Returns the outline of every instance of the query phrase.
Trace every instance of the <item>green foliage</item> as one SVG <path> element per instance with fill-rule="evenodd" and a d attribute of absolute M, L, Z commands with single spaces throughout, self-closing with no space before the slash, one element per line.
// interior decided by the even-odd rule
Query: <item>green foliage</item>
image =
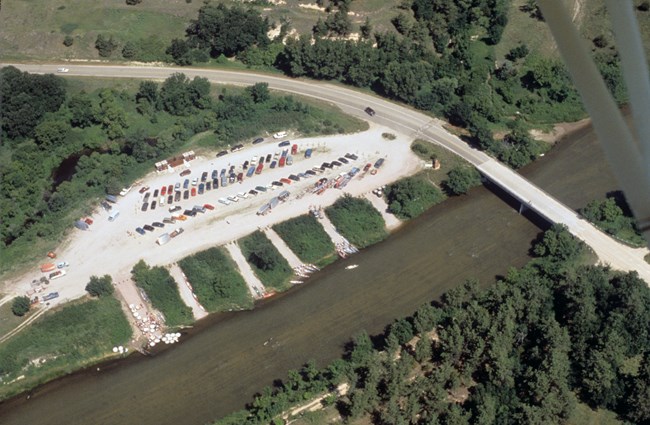
<path fill-rule="evenodd" d="M 162 86 L 160 92 L 160 100 L 162 109 L 173 115 L 182 116 L 191 114 L 195 108 L 201 109 L 205 109 L 209 107 L 211 103 L 210 92 L 210 85 L 206 78 L 196 77 L 190 81 L 188 77 L 181 73 L 176 73 L 166 79 Z"/>
<path fill-rule="evenodd" d="M 63 44 L 67 47 L 68 47 L 72 46 L 74 42 L 74 38 L 71 36 L 70 35 L 66 35 L 64 38 Z"/>
<path fill-rule="evenodd" d="M 167 326 L 173 327 L 177 326 L 188 325 L 193 322 L 193 317 L 191 309 L 187 306 L 181 298 L 177 284 L 166 268 L 157 266 L 153 268 L 147 265 L 144 261 L 140 260 L 132 269 L 132 276 L 138 287 L 143 289 L 149 298 L 154 308 L 158 310 L 164 315 Z"/>
<path fill-rule="evenodd" d="M 266 34 L 269 28 L 267 20 L 262 18 L 258 11 L 251 9 L 244 9 L 238 6 L 229 7 L 222 4 L 206 3 L 199 11 L 198 19 L 192 21 L 187 29 L 188 38 L 191 44 L 203 49 L 207 49 L 212 57 L 217 57 L 222 54 L 232 56 L 252 46 L 266 46 L 270 41 Z"/>
<path fill-rule="evenodd" d="M 103 34 L 99 34 L 95 42 L 95 47 L 98 51 L 99 57 L 110 57 L 115 50 L 117 49 L 118 45 L 117 41 L 112 37 L 114 36 L 107 37 Z"/>
<path fill-rule="evenodd" d="M 245 281 L 237 270 L 236 265 L 223 248 L 211 248 L 183 259 L 178 263 L 191 284 L 200 302 L 209 312 L 224 311 L 234 309 L 251 308 L 253 303 Z"/>
<path fill-rule="evenodd" d="M 101 277 L 91 276 L 89 282 L 84 289 L 92 296 L 97 297 L 102 297 L 114 294 L 114 287 L 112 281 L 111 275 L 105 275 Z"/>
<path fill-rule="evenodd" d="M 30 299 L 25 296 L 18 296 L 13 299 L 11 309 L 14 315 L 22 317 L 29 312 L 30 308 Z"/>
<path fill-rule="evenodd" d="M 296 217 L 273 226 L 273 228 L 289 247 L 303 262 L 323 265 L 335 260 L 335 247 L 330 238 L 316 218 L 309 214 Z"/>
<path fill-rule="evenodd" d="M 34 128 L 39 124 L 47 112 L 56 112 L 65 100 L 65 81 L 61 78 L 51 75 L 32 75 L 26 72 L 21 72 L 17 68 L 9 66 L 0 69 L 0 96 L 2 103 L 0 110 L 0 118 L 2 129 L 10 139 L 18 139 L 32 136 Z"/>
<path fill-rule="evenodd" d="M 368 200 L 359 198 L 355 198 L 347 195 L 340 198 L 331 206 L 325 209 L 325 212 L 338 231 L 354 245 L 359 248 L 363 248 L 383 240 L 387 236 L 386 227 L 384 220 L 380 213 L 376 210 Z"/>
<path fill-rule="evenodd" d="M 388 205 L 388 210 L 393 214 L 402 219 L 411 219 L 418 216 L 434 205 L 444 200 L 444 195 L 439 189 L 426 180 L 419 176 L 412 176 L 397 181 L 389 185 L 385 192 Z"/>
<path fill-rule="evenodd" d="M 45 377 L 50 379 L 67 373 L 94 362 L 111 352 L 113 346 L 127 343 L 132 334 L 131 328 L 121 308 L 119 301 L 112 297 L 102 298 L 68 305 L 60 310 L 47 314 L 13 337 L 0 345 L 0 374 L 5 382 L 10 381 L 20 375 L 25 375 L 25 379 L 9 385 L 4 385 L 0 391 L 0 398 L 5 398 L 10 395 L 37 384 Z"/>
<path fill-rule="evenodd" d="M 242 253 L 259 279 L 265 286 L 280 290 L 286 289 L 289 279 L 293 272 L 287 261 L 268 238 L 261 231 L 257 231 L 237 241 Z"/>
<path fill-rule="evenodd" d="M 633 216 L 624 214 L 623 207 L 629 212 L 629 208 L 623 199 L 620 202 L 623 208 L 617 204 L 617 197 L 610 196 L 603 200 L 595 200 L 588 203 L 586 207 L 580 210 L 580 213 L 588 220 L 606 232 L 621 239 L 634 246 L 640 247 L 645 245 L 645 240 L 638 230 Z"/>
<path fill-rule="evenodd" d="M 457 166 L 449 171 L 448 178 L 444 183 L 445 188 L 451 195 L 459 195 L 467 193 L 471 188 L 481 184 L 481 176 L 477 169 L 473 167 L 467 167 Z"/>

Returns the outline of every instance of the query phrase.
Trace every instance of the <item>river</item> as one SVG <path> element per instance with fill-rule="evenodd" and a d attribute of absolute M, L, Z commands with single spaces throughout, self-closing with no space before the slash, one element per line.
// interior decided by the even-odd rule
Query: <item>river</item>
<path fill-rule="evenodd" d="M 241 408 L 262 388 L 310 359 L 315 359 L 320 367 L 340 356 L 346 343 L 361 330 L 377 333 L 393 320 L 412 313 L 422 304 L 433 299 L 465 279 L 476 277 L 486 286 L 497 276 L 505 274 L 509 266 L 521 266 L 527 262 L 529 245 L 545 224 L 534 218 L 520 215 L 498 194 L 482 186 L 462 197 L 450 199 L 407 224 L 385 241 L 367 249 L 347 260 L 336 263 L 312 278 L 306 284 L 256 306 L 254 311 L 223 314 L 207 318 L 181 339 L 182 343 L 149 358 L 136 355 L 68 376 L 36 389 L 28 400 L 24 394 L 0 405 L 0 421 L 3 425 L 18 424 L 202 424 Z M 523 174 L 571 207 L 576 208 L 617 188 L 590 127 L 571 135 L 537 162 L 522 170 Z M 352 262 L 360 265 L 355 270 L 344 270 Z"/>

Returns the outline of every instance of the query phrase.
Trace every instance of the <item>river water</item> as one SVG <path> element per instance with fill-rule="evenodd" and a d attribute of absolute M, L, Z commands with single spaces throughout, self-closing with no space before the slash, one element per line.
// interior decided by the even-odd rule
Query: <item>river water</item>
<path fill-rule="evenodd" d="M 486 286 L 497 276 L 505 274 L 509 266 L 520 266 L 527 262 L 530 243 L 545 225 L 532 215 L 520 216 L 506 197 L 481 186 L 464 197 L 450 199 L 405 225 L 386 241 L 369 248 L 347 260 L 338 262 L 312 278 L 306 284 L 256 306 L 254 311 L 222 314 L 207 318 L 181 339 L 182 343 L 149 358 L 136 355 L 69 376 L 38 388 L 28 400 L 24 394 L 0 405 L 0 424 L 203 424 L 243 407 L 264 386 L 285 377 L 286 371 L 314 358 L 320 367 L 340 356 L 351 337 L 363 329 L 372 334 L 379 332 L 394 319 L 411 314 L 421 305 L 468 278 L 477 278 Z M 590 127 L 573 134 L 536 163 L 521 172 L 572 208 L 582 207 L 590 200 L 617 189 Z M 360 265 L 355 270 L 344 270 L 352 262 Z"/>

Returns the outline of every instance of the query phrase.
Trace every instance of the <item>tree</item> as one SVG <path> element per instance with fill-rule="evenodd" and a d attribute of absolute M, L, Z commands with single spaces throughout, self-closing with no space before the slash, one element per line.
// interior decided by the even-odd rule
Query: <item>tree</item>
<path fill-rule="evenodd" d="M 72 46 L 74 42 L 74 38 L 71 36 L 70 35 L 66 35 L 64 38 L 63 44 L 67 47 L 68 47 Z"/>
<path fill-rule="evenodd" d="M 443 196 L 439 189 L 426 181 L 416 177 L 409 177 L 389 185 L 386 195 L 389 206 L 389 211 L 399 217 L 410 219 L 418 216 L 431 206 L 442 200 Z"/>
<path fill-rule="evenodd" d="M 136 56 L 137 52 L 137 49 L 134 43 L 130 41 L 127 41 L 124 45 L 122 51 L 122 56 L 126 59 L 132 59 Z"/>
<path fill-rule="evenodd" d="M 258 268 L 262 270 L 273 270 L 278 263 L 277 252 L 270 246 L 266 245 L 262 245 L 252 252 L 249 256 L 249 260 Z"/>
<path fill-rule="evenodd" d="M 453 195 L 459 195 L 467 193 L 471 187 L 478 186 L 481 182 L 481 178 L 479 172 L 473 167 L 457 166 L 448 172 L 448 178 L 444 183 L 445 189 Z"/>
<path fill-rule="evenodd" d="M 99 56 L 104 57 L 110 57 L 115 50 L 118 46 L 117 42 L 114 39 L 112 35 L 108 38 L 100 33 L 97 37 L 95 44 L 95 48 L 98 50 Z"/>
<path fill-rule="evenodd" d="M 268 87 L 268 83 L 257 83 L 252 86 L 246 87 L 246 92 L 249 93 L 255 103 L 262 103 L 267 102 L 270 98 L 270 93 Z"/>
<path fill-rule="evenodd" d="M 268 21 L 262 18 L 258 11 L 251 9 L 244 9 L 238 6 L 228 7 L 222 4 L 206 3 L 199 11 L 198 19 L 191 21 L 187 30 L 188 40 L 191 45 L 209 50 L 212 57 L 217 57 L 221 55 L 231 56 L 243 51 L 252 45 L 265 46 L 270 42 L 267 35 L 269 27 Z"/>
<path fill-rule="evenodd" d="M 603 48 L 607 47 L 609 43 L 606 37 L 602 34 L 601 34 L 597 36 L 592 40 L 595 46 L 602 49 Z"/>
<path fill-rule="evenodd" d="M 52 148 L 61 145 L 70 130 L 70 126 L 61 118 L 56 117 L 52 117 L 41 122 L 35 129 L 34 134 L 37 144 L 45 148 Z"/>
<path fill-rule="evenodd" d="M 173 115 L 188 115 L 192 109 L 192 97 L 189 88 L 190 81 L 183 73 L 175 73 L 165 80 L 162 85 L 160 92 L 160 101 L 163 109 Z"/>
<path fill-rule="evenodd" d="M 18 296 L 13 299 L 12 306 L 11 308 L 14 315 L 22 317 L 30 310 L 30 299 L 25 296 Z"/>
<path fill-rule="evenodd" d="M 369 16 L 365 18 L 367 19 L 365 20 L 363 25 L 361 25 L 360 29 L 361 37 L 362 39 L 367 40 L 371 38 L 373 28 L 372 27 Z"/>
<path fill-rule="evenodd" d="M 83 91 L 72 96 L 68 102 L 68 108 L 71 113 L 70 124 L 74 127 L 84 128 L 88 127 L 96 122 L 97 107 L 93 103 L 91 97 Z"/>
<path fill-rule="evenodd" d="M 110 295 L 114 292 L 114 287 L 112 283 L 112 279 L 110 275 L 105 275 L 101 277 L 91 276 L 88 284 L 86 285 L 85 290 L 92 296 L 97 297 L 101 297 L 105 296 Z"/>
<path fill-rule="evenodd" d="M 189 44 L 185 40 L 179 39 L 173 39 L 170 46 L 164 51 L 168 54 L 171 55 L 175 63 L 179 65 L 192 65 L 192 56 L 190 50 Z"/>
<path fill-rule="evenodd" d="M 526 57 L 529 53 L 530 52 L 527 46 L 527 45 L 522 43 L 522 44 L 512 48 L 508 53 L 506 56 L 509 60 L 514 62 L 518 60 L 518 59 L 522 59 Z"/>
<path fill-rule="evenodd" d="M 563 261 L 573 260 L 579 256 L 583 249 L 584 244 L 580 241 L 574 238 L 570 233 L 565 225 L 561 224 L 553 224 L 550 229 L 543 234 L 542 240 L 536 243 L 533 248 L 534 254 L 541 257 L 549 257 Z"/>

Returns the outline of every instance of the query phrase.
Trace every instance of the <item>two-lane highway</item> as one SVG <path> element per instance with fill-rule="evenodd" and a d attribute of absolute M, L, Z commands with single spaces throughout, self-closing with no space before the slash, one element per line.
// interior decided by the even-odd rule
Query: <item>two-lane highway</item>
<path fill-rule="evenodd" d="M 238 85 L 249 85 L 266 81 L 271 89 L 310 97 L 331 103 L 352 115 L 372 120 L 400 132 L 434 142 L 462 157 L 474 165 L 487 177 L 551 221 L 565 224 L 572 233 L 590 246 L 602 262 L 620 270 L 635 270 L 646 282 L 650 283 L 650 267 L 644 259 L 648 249 L 633 249 L 617 242 L 587 222 L 579 218 L 575 212 L 537 187 L 514 171 L 485 154 L 470 147 L 457 137 L 443 129 L 442 122 L 412 109 L 372 95 L 333 84 L 261 74 L 207 69 L 164 67 L 145 67 L 110 65 L 46 64 L 12 64 L 19 69 L 34 73 L 56 73 L 58 68 L 62 66 L 69 68 L 69 72 L 61 75 L 93 77 L 151 79 L 163 80 L 173 73 L 181 72 L 192 78 L 196 76 L 203 77 L 214 83 Z M 370 119 L 363 111 L 368 105 L 378 113 Z"/>

